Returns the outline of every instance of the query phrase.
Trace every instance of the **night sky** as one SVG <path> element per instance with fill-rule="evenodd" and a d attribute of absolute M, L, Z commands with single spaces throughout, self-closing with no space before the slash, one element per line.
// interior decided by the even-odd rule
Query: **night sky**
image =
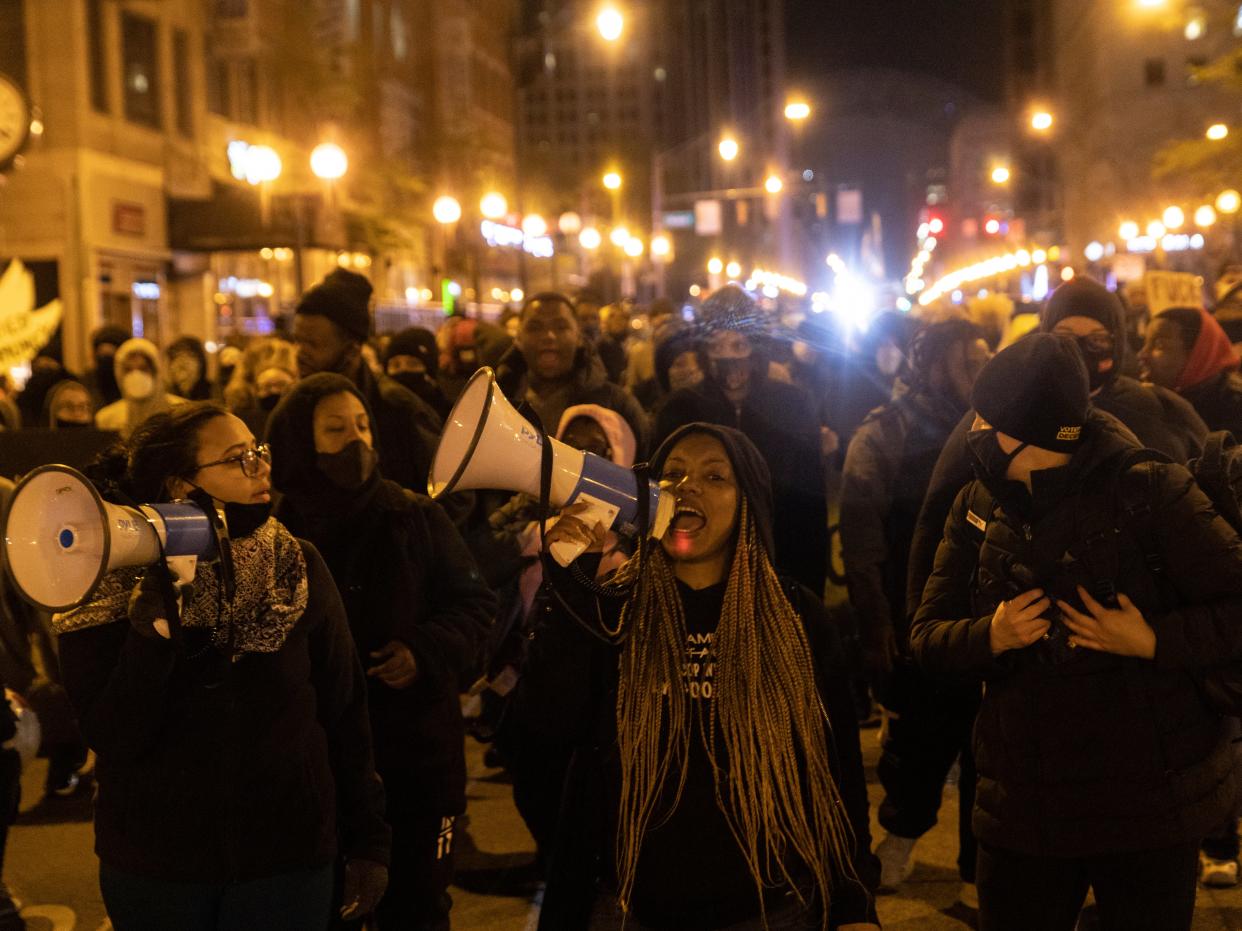
<path fill-rule="evenodd" d="M 985 99 L 999 101 L 1002 91 L 1002 0 L 787 0 L 788 18 L 787 49 L 789 74 L 792 81 L 843 68 L 882 67 L 925 73 L 958 85 Z"/>

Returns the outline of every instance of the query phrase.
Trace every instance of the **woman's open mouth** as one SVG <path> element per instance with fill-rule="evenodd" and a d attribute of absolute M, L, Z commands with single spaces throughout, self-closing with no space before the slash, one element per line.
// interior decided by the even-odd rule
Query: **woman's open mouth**
<path fill-rule="evenodd" d="M 706 526 L 707 520 L 702 511 L 690 505 L 679 503 L 670 526 L 670 530 L 675 533 L 688 534 L 694 534 L 700 531 Z"/>

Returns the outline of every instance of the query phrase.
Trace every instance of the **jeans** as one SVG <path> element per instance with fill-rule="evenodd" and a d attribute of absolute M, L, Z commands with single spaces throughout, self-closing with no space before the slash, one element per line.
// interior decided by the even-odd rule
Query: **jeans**
<path fill-rule="evenodd" d="M 100 886 L 107 912 L 115 931 L 253 931 L 321 931 L 328 926 L 333 894 L 333 867 L 329 865 L 240 883 L 208 883 L 174 882 L 138 877 L 101 865 Z"/>
<path fill-rule="evenodd" d="M 1073 931 L 1089 887 L 1094 890 L 1102 931 L 1190 931 L 1195 903 L 1199 842 L 1169 848 L 1075 858 L 1029 856 L 980 844 L 978 861 L 979 931 Z"/>

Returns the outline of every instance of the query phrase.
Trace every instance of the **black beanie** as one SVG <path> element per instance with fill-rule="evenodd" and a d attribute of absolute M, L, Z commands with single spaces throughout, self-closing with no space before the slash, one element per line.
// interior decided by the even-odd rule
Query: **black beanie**
<path fill-rule="evenodd" d="M 110 324 L 106 324 L 96 329 L 91 335 L 92 351 L 97 350 L 102 344 L 111 344 L 115 349 L 132 337 L 130 331 L 119 326 Z"/>
<path fill-rule="evenodd" d="M 326 317 L 359 342 L 365 342 L 370 334 L 371 324 L 369 308 L 372 286 L 364 276 L 344 269 L 337 269 L 331 273 L 320 283 L 304 293 L 295 310 L 297 314 L 320 316 Z"/>
<path fill-rule="evenodd" d="M 992 427 L 1025 443 L 1047 450 L 1070 453 L 1077 448 L 1087 416 L 1089 401 L 1088 374 L 1080 351 L 1072 339 L 1048 333 L 1035 333 L 1025 337 L 999 353 L 984 366 L 973 387 L 972 402 L 975 411 Z"/>
<path fill-rule="evenodd" d="M 435 377 L 439 372 L 439 352 L 434 334 L 429 330 L 418 327 L 411 327 L 394 334 L 388 344 L 385 354 L 385 363 L 397 355 L 410 355 L 420 360 L 430 376 Z"/>
<path fill-rule="evenodd" d="M 1124 330 L 1124 309 L 1118 296 L 1096 281 L 1083 277 L 1076 277 L 1070 281 L 1059 286 L 1050 297 L 1041 315 L 1040 328 L 1045 331 L 1050 331 L 1063 319 L 1073 316 L 1087 317 L 1100 323 L 1115 337 Z"/>

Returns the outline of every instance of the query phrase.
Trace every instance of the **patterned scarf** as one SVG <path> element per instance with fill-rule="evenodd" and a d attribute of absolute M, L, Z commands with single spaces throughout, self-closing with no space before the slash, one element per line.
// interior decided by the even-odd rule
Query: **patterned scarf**
<path fill-rule="evenodd" d="M 287 529 L 271 517 L 252 534 L 231 541 L 235 575 L 235 593 L 231 603 L 225 601 L 217 563 L 198 563 L 192 592 L 180 615 L 183 627 L 208 629 L 215 646 L 235 654 L 279 652 L 308 603 L 308 573 L 301 546 Z M 126 617 L 131 591 L 146 570 L 140 567 L 128 567 L 107 573 L 89 603 L 53 617 L 53 631 L 61 634 L 109 623 Z"/>

